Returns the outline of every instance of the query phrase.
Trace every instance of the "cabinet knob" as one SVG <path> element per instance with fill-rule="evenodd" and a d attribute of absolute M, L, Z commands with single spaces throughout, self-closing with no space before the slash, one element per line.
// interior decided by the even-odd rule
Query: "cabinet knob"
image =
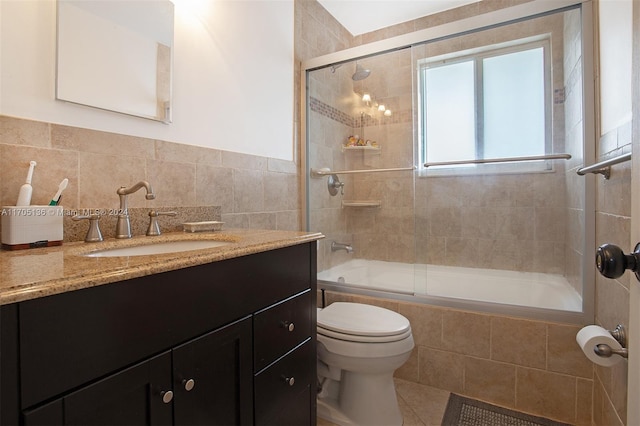
<path fill-rule="evenodd" d="M 187 391 L 191 391 L 194 387 L 195 385 L 195 381 L 192 379 L 187 379 L 189 380 L 184 379 L 183 381 L 182 379 L 182 385 L 183 385 L 185 390 Z"/>
<path fill-rule="evenodd" d="M 284 382 L 290 386 L 294 386 L 295 382 L 295 378 L 293 377 L 284 377 Z"/>
<path fill-rule="evenodd" d="M 287 321 L 283 321 L 282 324 L 283 328 L 287 329 L 290 332 L 294 331 L 295 327 L 294 323 L 292 322 Z"/>
<path fill-rule="evenodd" d="M 160 393 L 163 403 L 165 403 L 166 404 L 171 402 L 173 398 L 173 392 L 171 391 L 163 391 Z"/>

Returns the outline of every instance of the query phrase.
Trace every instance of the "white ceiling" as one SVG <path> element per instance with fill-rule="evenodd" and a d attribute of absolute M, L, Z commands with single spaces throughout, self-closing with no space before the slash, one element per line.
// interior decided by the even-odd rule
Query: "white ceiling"
<path fill-rule="evenodd" d="M 393 25 L 479 1 L 481 0 L 318 0 L 321 5 L 353 35 L 359 35 Z"/>

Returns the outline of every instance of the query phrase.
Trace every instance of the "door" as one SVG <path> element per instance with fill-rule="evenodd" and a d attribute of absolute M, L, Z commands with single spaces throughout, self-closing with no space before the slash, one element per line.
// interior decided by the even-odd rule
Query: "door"
<path fill-rule="evenodd" d="M 160 355 L 117 373 L 44 406 L 24 413 L 25 426 L 49 424 L 54 425 L 102 426 L 172 425 L 171 363 L 171 352 L 166 352 Z"/>
<path fill-rule="evenodd" d="M 244 425 L 253 423 L 253 385 L 252 362 L 252 335 L 251 316 L 209 333 L 173 349 L 173 375 L 175 396 L 174 403 L 175 425 Z"/>
<path fill-rule="evenodd" d="M 631 185 L 631 243 L 640 242 L 640 156 L 636 153 L 640 152 L 640 67 L 636 64 L 640 63 L 640 6 L 634 1 L 632 5 L 633 22 L 632 27 L 633 42 L 632 53 L 632 63 L 636 66 L 632 66 L 632 150 L 634 154 L 632 158 Z M 629 356 L 627 402 L 627 425 L 640 424 L 640 405 L 638 401 L 640 394 L 640 341 L 636 338 L 630 338 L 628 342 Z M 637 336 L 640 329 L 640 283 L 632 278 L 630 288 L 629 327 L 630 336 Z"/>

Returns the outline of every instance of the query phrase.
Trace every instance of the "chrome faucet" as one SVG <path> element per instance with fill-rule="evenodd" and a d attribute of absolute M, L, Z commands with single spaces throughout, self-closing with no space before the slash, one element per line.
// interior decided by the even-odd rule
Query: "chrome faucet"
<path fill-rule="evenodd" d="M 331 251 L 334 252 L 340 250 L 344 250 L 348 253 L 353 253 L 353 248 L 350 244 L 339 243 L 335 241 L 332 241 L 331 246 Z"/>
<path fill-rule="evenodd" d="M 155 199 L 155 195 L 151 186 L 147 181 L 140 181 L 129 188 L 121 187 L 117 190 L 120 200 L 120 207 L 118 212 L 115 237 L 119 239 L 132 238 L 129 212 L 128 211 L 128 204 L 127 195 L 131 194 L 143 187 L 146 189 L 146 194 L 145 199 L 150 200 Z"/>

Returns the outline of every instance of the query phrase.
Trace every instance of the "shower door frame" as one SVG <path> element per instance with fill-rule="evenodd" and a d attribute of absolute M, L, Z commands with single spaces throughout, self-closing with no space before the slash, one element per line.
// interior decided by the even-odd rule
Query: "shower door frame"
<path fill-rule="evenodd" d="M 308 127 L 308 87 L 309 73 L 315 70 L 410 47 L 414 45 L 489 28 L 543 14 L 558 12 L 579 6 L 581 13 L 583 76 L 583 164 L 593 164 L 596 158 L 595 141 L 595 90 L 594 61 L 593 2 L 589 0 L 550 0 L 548 1 L 533 1 L 429 28 L 342 50 L 303 61 L 301 65 L 301 134 L 303 143 L 301 145 L 301 183 L 303 202 L 303 228 L 309 230 L 309 189 L 310 171 L 308 153 L 309 146 Z M 584 175 L 585 183 L 584 218 L 585 222 L 583 251 L 581 268 L 583 284 L 582 292 L 583 304 L 582 312 L 554 311 L 544 314 L 539 310 L 517 308 L 514 312 L 518 311 L 522 315 L 538 319 L 560 321 L 577 324 L 593 324 L 595 312 L 595 268 L 589 252 L 595 250 L 595 200 L 596 176 L 592 174 Z M 510 307 L 504 307 L 504 313 L 512 313 Z M 375 291 L 370 294 L 379 296 L 384 293 Z"/>

